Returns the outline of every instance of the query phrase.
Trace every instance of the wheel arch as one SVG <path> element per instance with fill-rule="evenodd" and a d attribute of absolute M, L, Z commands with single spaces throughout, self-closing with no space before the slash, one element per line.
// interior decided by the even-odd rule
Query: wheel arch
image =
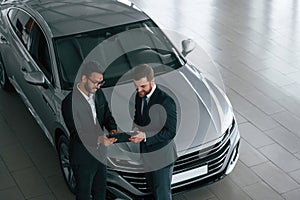
<path fill-rule="evenodd" d="M 56 127 L 55 134 L 55 146 L 57 152 L 59 150 L 58 147 L 59 149 L 58 145 L 59 139 L 61 136 L 65 136 L 68 140 L 69 138 L 69 137 L 67 133 L 60 127 L 58 127 L 57 129 Z"/>

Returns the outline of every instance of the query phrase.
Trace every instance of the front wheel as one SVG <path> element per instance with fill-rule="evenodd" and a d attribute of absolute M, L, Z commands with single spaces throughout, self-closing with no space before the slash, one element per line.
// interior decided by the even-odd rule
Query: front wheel
<path fill-rule="evenodd" d="M 69 142 L 67 138 L 63 135 L 59 137 L 58 144 L 58 150 L 60 165 L 64 178 L 70 191 L 75 194 L 75 191 L 76 183 L 72 169 L 70 164 L 69 155 Z"/>

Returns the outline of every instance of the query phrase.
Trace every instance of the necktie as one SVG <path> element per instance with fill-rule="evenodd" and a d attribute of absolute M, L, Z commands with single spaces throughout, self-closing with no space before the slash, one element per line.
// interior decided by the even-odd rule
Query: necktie
<path fill-rule="evenodd" d="M 144 117 L 146 115 L 147 105 L 148 101 L 147 103 L 147 96 L 144 96 L 143 99 L 143 107 L 142 116 Z"/>

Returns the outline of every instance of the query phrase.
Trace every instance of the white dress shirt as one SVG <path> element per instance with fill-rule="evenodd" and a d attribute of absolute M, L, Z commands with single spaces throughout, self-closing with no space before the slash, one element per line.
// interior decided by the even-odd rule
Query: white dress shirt
<path fill-rule="evenodd" d="M 94 94 L 89 94 L 89 96 L 88 96 L 82 91 L 81 90 L 79 87 L 79 83 L 77 86 L 77 88 L 87 101 L 89 104 L 91 108 L 94 121 L 95 125 L 96 124 L 97 118 L 96 110 L 95 101 Z"/>

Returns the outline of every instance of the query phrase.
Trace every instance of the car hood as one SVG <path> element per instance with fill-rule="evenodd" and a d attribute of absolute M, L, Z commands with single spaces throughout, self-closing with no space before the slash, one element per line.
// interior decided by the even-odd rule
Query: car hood
<path fill-rule="evenodd" d="M 180 75 L 191 88 L 181 88 L 186 91 L 189 90 L 193 91 L 188 93 L 189 103 L 182 106 L 181 121 L 176 138 L 175 139 L 177 146 L 177 150 L 180 152 L 199 147 L 221 138 L 227 129 L 231 126 L 233 119 L 233 112 L 232 107 L 225 93 L 215 84 L 208 80 L 196 67 L 187 64 L 179 70 Z"/>
<path fill-rule="evenodd" d="M 160 75 L 156 75 L 155 80 L 158 87 L 170 95 L 176 101 L 178 117 L 177 130 L 175 141 L 176 146 L 179 156 L 195 149 L 200 149 L 214 141 L 220 139 L 232 123 L 233 117 L 233 113 L 231 105 L 228 99 L 223 91 L 205 77 L 197 68 L 190 64 L 186 64 L 178 70 L 174 70 Z M 135 89 L 132 83 L 121 84 L 113 88 L 105 88 L 104 91 L 111 103 L 111 111 L 122 131 L 123 130 L 131 130 L 132 124 L 134 105 Z M 129 155 L 124 153 L 125 151 L 138 152 L 139 148 L 138 145 L 130 143 L 122 143 L 124 144 L 112 145 L 109 148 L 112 155 L 117 155 L 123 159 Z M 126 110 L 124 105 L 128 105 L 130 109 Z"/>

